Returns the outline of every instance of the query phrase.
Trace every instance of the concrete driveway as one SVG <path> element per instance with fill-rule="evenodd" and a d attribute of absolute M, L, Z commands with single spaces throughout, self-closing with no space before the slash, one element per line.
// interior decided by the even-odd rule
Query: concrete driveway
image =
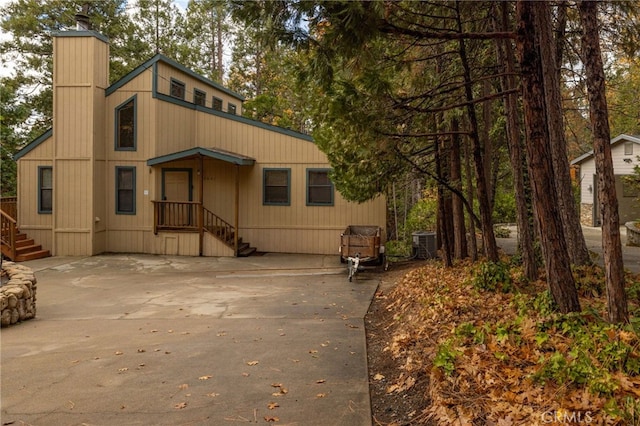
<path fill-rule="evenodd" d="M 57 425 L 232 425 L 248 423 L 290 425 L 371 425 L 364 318 L 378 283 L 376 272 L 365 272 L 350 284 L 337 256 L 266 255 L 241 259 L 176 257 L 135 255 L 104 255 L 86 258 L 50 258 L 25 263 L 35 271 L 38 282 L 36 319 L 1 330 L 1 386 L 2 424 Z"/>

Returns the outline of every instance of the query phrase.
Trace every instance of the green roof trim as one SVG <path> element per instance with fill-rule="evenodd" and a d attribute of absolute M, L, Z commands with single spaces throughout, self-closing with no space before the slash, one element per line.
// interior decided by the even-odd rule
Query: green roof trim
<path fill-rule="evenodd" d="M 215 110 L 215 109 L 198 105 L 154 91 L 153 96 L 156 99 L 172 103 L 188 108 L 197 110 L 202 112 L 243 123 L 252 126 L 261 128 L 283 134 L 299 139 L 314 142 L 313 136 L 301 133 L 288 129 L 272 125 L 238 115 L 231 114 L 224 111 Z"/>
<path fill-rule="evenodd" d="M 28 144 L 20 150 L 13 155 L 13 159 L 16 161 L 24 156 L 48 139 L 52 137 L 54 129 L 50 128 L 44 132 L 44 133 Z"/>
<path fill-rule="evenodd" d="M 212 86 L 221 91 L 241 101 L 246 100 L 243 96 L 224 87 L 219 84 L 200 75 L 180 64 L 172 59 L 161 54 L 157 54 L 150 59 L 140 65 L 119 80 L 108 87 L 105 92 L 107 96 L 115 92 L 116 90 L 132 80 L 146 70 L 160 62 L 164 63 L 179 70 L 184 73 L 202 82 L 207 85 Z M 157 77 L 157 68 L 154 66 L 154 82 Z"/>
<path fill-rule="evenodd" d="M 105 43 L 109 43 L 109 39 L 104 35 L 95 31 L 91 30 L 83 30 L 81 31 L 56 31 L 52 32 L 52 36 L 57 37 L 94 37 L 104 42 Z"/>
<path fill-rule="evenodd" d="M 147 160 L 147 165 L 152 166 L 160 164 L 184 159 L 201 155 L 210 158 L 219 160 L 238 165 L 248 165 L 250 166 L 255 164 L 255 159 L 239 154 L 215 148 L 207 148 L 198 147 L 157 157 Z"/>

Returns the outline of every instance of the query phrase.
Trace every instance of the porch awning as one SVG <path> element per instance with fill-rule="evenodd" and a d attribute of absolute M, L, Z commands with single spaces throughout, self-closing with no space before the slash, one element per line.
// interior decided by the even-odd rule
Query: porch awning
<path fill-rule="evenodd" d="M 215 148 L 207 148 L 198 147 L 153 158 L 147 160 L 147 165 L 152 166 L 173 161 L 194 158 L 200 155 L 206 157 L 219 160 L 238 165 L 254 165 L 256 159 L 239 154 Z"/>

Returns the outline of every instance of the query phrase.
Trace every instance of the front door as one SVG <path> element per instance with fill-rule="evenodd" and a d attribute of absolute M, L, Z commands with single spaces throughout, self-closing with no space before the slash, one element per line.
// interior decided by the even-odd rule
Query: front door
<path fill-rule="evenodd" d="M 192 201 L 192 188 L 191 181 L 192 173 L 191 169 L 163 169 L 162 178 L 162 197 L 163 201 L 182 202 Z M 184 226 L 196 224 L 193 215 L 195 210 L 191 204 L 179 204 L 170 203 L 165 206 L 164 218 L 168 225 Z"/>

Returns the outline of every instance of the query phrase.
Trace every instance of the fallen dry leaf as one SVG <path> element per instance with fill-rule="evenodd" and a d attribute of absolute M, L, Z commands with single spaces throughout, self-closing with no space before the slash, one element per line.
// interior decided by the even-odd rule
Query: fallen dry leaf
<path fill-rule="evenodd" d="M 204 375 L 206 376 L 201 376 L 197 379 L 202 380 L 207 380 L 213 377 L 210 375 Z"/>
<path fill-rule="evenodd" d="M 175 405 L 174 408 L 177 409 L 181 409 L 186 408 L 187 404 L 187 402 L 182 402 L 180 403 Z"/>
<path fill-rule="evenodd" d="M 278 407 L 279 407 L 279 404 L 275 402 L 270 402 L 267 406 L 269 410 L 273 410 Z"/>
<path fill-rule="evenodd" d="M 383 380 L 385 377 L 385 376 L 379 373 L 375 374 L 377 375 L 374 375 L 373 379 L 377 381 Z"/>
<path fill-rule="evenodd" d="M 214 392 L 206 394 L 206 396 L 211 397 L 216 397 L 220 395 L 219 393 L 215 393 Z"/>
<path fill-rule="evenodd" d="M 123 355 L 123 352 L 121 351 L 117 351 L 116 350 L 115 355 Z"/>
<path fill-rule="evenodd" d="M 246 363 L 246 364 L 250 366 L 254 366 L 259 364 L 259 361 L 250 361 Z"/>
<path fill-rule="evenodd" d="M 327 395 L 324 393 L 318 393 L 316 396 L 316 398 L 323 398 Z"/>
<path fill-rule="evenodd" d="M 187 384 L 182 384 L 177 387 L 181 390 L 184 390 L 189 388 L 189 385 Z"/>
<path fill-rule="evenodd" d="M 317 382 L 315 383 L 320 384 L 324 383 L 327 381 L 324 379 L 320 379 L 315 381 Z"/>
<path fill-rule="evenodd" d="M 270 422 L 279 422 L 279 418 L 277 417 L 265 416 L 264 419 L 265 421 Z"/>
<path fill-rule="evenodd" d="M 117 371 L 121 372 L 125 372 L 128 371 L 128 368 L 126 367 L 122 368 L 121 368 Z"/>

